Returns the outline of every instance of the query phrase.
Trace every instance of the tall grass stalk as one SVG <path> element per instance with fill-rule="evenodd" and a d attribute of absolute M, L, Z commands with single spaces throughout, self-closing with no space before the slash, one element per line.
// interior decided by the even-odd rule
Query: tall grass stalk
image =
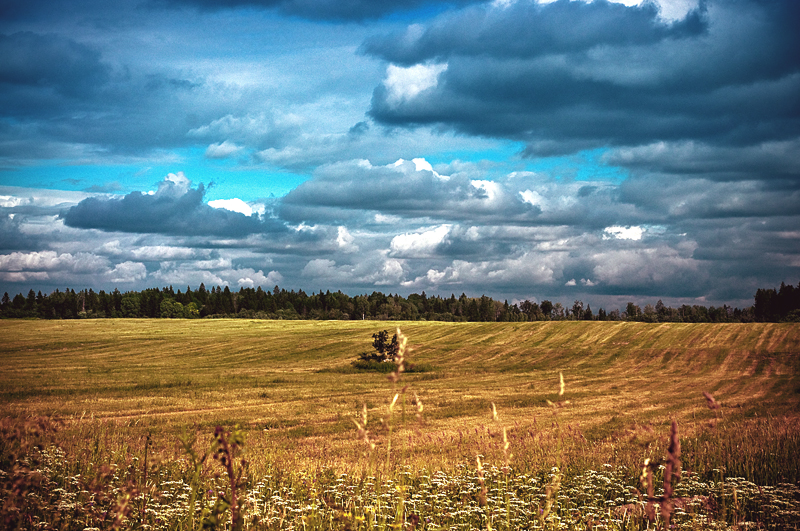
<path fill-rule="evenodd" d="M 186 429 L 178 439 L 184 454 L 189 457 L 190 465 L 189 488 L 190 486 L 187 518 L 190 531 L 195 531 L 195 526 L 196 508 L 198 496 L 198 492 L 200 488 L 203 469 L 206 460 L 208 456 L 207 452 L 200 456 L 195 449 L 196 440 L 196 436 L 190 436 Z"/>

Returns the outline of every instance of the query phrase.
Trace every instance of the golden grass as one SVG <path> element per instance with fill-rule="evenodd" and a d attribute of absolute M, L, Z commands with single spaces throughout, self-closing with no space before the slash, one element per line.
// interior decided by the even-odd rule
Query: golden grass
<path fill-rule="evenodd" d="M 710 519 L 735 525 L 749 518 L 768 527 L 791 522 L 800 513 L 795 488 L 783 482 L 800 483 L 800 370 L 800 326 L 789 324 L 662 324 L 570 322 L 524 323 L 400 323 L 409 341 L 405 364 L 420 362 L 427 371 L 386 374 L 355 371 L 350 363 L 371 344 L 371 334 L 390 325 L 382 322 L 100 320 L 96 321 L 2 321 L 0 329 L 0 473 L 0 523 L 19 525 L 26 514 L 60 529 L 82 529 L 91 522 L 102 528 L 145 524 L 155 529 L 196 529 L 199 524 L 237 529 L 393 529 L 410 525 L 421 529 L 562 527 L 565 517 L 576 530 L 598 525 L 613 529 L 636 527 L 655 511 L 633 490 L 645 462 L 658 477 L 667 446 L 672 464 L 687 473 L 675 490 L 647 498 L 661 500 L 661 519 L 691 530 Z M 200 458 L 212 439 L 216 463 Z M 49 432 L 44 417 L 56 420 L 57 432 Z M 247 465 L 235 458 L 244 442 Z"/>
<path fill-rule="evenodd" d="M 722 404 L 726 418 L 746 419 L 767 416 L 796 417 L 800 400 L 800 327 L 793 324 L 665 324 L 578 322 L 510 323 L 408 323 L 399 323 L 409 340 L 409 360 L 431 366 L 431 372 L 403 374 L 403 380 L 425 405 L 424 424 L 418 424 L 411 414 L 393 435 L 406 446 L 408 463 L 415 467 L 473 462 L 476 451 L 495 461 L 502 459 L 502 427 L 492 425 L 492 403 L 499 409 L 518 463 L 542 464 L 552 457 L 551 439 L 556 421 L 575 449 L 589 443 L 594 449 L 620 439 L 634 442 L 631 452 L 659 454 L 664 449 L 649 446 L 675 418 L 687 436 L 701 432 L 717 421 L 716 412 L 708 409 L 702 393 L 707 390 Z M 4 369 L 0 375 L 0 414 L 7 417 L 49 416 L 63 421 L 62 437 L 107 435 L 133 447 L 149 432 L 157 448 L 172 448 L 177 433 L 189 426 L 210 433 L 215 425 L 241 425 L 247 433 L 250 453 L 310 468 L 331 462 L 347 467 L 364 458 L 365 446 L 353 423 L 367 406 L 378 447 L 386 437 L 378 419 L 387 418 L 389 401 L 396 392 L 384 374 L 351 371 L 350 362 L 371 344 L 371 333 L 391 326 L 386 322 L 199 320 L 88 320 L 80 321 L 3 321 L 0 330 L 0 358 Z M 547 401 L 570 401 L 555 414 Z M 559 374 L 563 374 L 566 391 L 561 398 Z"/>

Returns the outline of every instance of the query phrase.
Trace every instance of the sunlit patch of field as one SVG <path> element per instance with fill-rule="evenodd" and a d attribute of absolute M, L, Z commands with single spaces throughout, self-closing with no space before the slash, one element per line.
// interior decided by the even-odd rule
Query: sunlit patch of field
<path fill-rule="evenodd" d="M 58 430 L 49 436 L 85 473 L 99 462 L 131 467 L 133 457 L 143 458 L 148 435 L 152 462 L 167 463 L 183 458 L 177 442 L 182 433 L 196 434 L 198 441 L 209 440 L 216 426 L 240 427 L 245 436 L 250 476 L 320 471 L 353 475 L 392 474 L 399 466 L 415 475 L 439 471 L 462 475 L 465 466 L 474 468 L 476 454 L 496 466 L 508 460 L 517 473 L 541 474 L 555 466 L 574 477 L 607 465 L 635 477 L 644 458 L 663 459 L 670 422 L 677 420 L 684 447 L 684 467 L 706 478 L 723 470 L 761 484 L 798 481 L 800 471 L 791 453 L 798 449 L 800 406 L 800 328 L 795 324 L 665 324 L 586 322 L 480 323 L 200 320 L 79 320 L 73 321 L 3 321 L 0 325 L 0 414 L 10 420 L 44 416 L 57 421 Z M 399 385 L 392 384 L 383 373 L 356 371 L 351 364 L 359 352 L 371 349 L 371 333 L 398 325 L 409 339 L 410 359 L 427 370 L 404 374 Z M 366 405 L 373 451 L 359 438 L 356 423 Z M 392 450 L 388 452 L 390 399 L 406 388 L 392 415 Z M 712 393 L 723 409 L 709 410 L 702 391 Z M 415 392 L 425 408 L 419 419 L 411 402 Z M 565 379 L 565 393 L 559 396 L 561 373 Z M 503 428 L 511 449 L 504 453 Z"/>
<path fill-rule="evenodd" d="M 8 416 L 47 415 L 64 421 L 70 430 L 85 422 L 107 421 L 131 431 L 162 433 L 168 438 L 184 426 L 240 425 L 259 433 L 259 439 L 288 438 L 301 445 L 308 437 L 327 436 L 333 453 L 341 445 L 349 453 L 353 419 L 365 403 L 374 416 L 381 417 L 394 390 L 384 374 L 352 371 L 350 363 L 359 352 L 370 349 L 372 333 L 388 326 L 380 322 L 104 320 L 88 321 L 5 321 L 0 333 L 2 415 Z M 490 421 L 490 405 L 494 402 L 505 420 L 521 432 L 551 424 L 552 410 L 546 400 L 556 401 L 559 373 L 564 373 L 569 406 L 558 411 L 559 421 L 599 440 L 639 426 L 663 427 L 676 417 L 689 433 L 713 418 L 700 392 L 709 391 L 725 404 L 728 416 L 745 417 L 796 414 L 800 400 L 800 328 L 791 324 L 669 324 L 561 322 L 514 324 L 450 323 L 399 323 L 412 346 L 411 358 L 431 370 L 403 376 L 425 405 L 425 432 L 450 434 L 473 430 Z M 473 451 L 452 457 L 470 457 Z"/>

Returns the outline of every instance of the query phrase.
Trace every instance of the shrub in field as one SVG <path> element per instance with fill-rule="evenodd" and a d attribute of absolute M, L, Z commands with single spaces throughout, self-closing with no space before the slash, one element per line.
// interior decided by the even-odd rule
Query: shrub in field
<path fill-rule="evenodd" d="M 388 330 L 382 330 L 372 335 L 373 341 L 372 345 L 374 350 L 361 352 L 358 357 L 352 364 L 356 369 L 387 373 L 394 371 L 394 366 L 393 362 L 398 352 L 399 347 L 397 334 L 394 334 L 390 342 Z"/>
<path fill-rule="evenodd" d="M 353 361 L 352 365 L 355 369 L 367 371 L 372 371 L 382 373 L 391 373 L 394 369 L 393 365 L 389 363 L 373 360 L 358 359 L 358 360 Z"/>
<path fill-rule="evenodd" d="M 389 342 L 389 333 L 386 329 L 372 335 L 373 340 L 372 344 L 374 351 L 366 351 L 359 354 L 359 361 L 371 362 L 388 363 L 393 361 L 398 352 L 399 347 L 397 334 L 393 335 Z"/>
<path fill-rule="evenodd" d="M 398 336 L 399 330 L 389 339 L 389 330 L 382 330 L 372 335 L 373 341 L 373 351 L 365 351 L 359 354 L 358 359 L 351 363 L 353 367 L 360 370 L 365 370 L 389 374 L 396 370 L 396 363 L 400 348 Z M 431 369 L 426 365 L 421 365 L 406 363 L 404 365 L 404 372 L 425 372 Z"/>

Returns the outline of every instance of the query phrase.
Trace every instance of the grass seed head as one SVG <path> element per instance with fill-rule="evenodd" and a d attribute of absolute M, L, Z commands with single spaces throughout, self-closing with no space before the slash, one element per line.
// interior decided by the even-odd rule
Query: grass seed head
<path fill-rule="evenodd" d="M 413 400 L 412 405 L 416 406 L 416 414 L 417 420 L 421 420 L 424 409 L 423 403 L 415 391 Z"/>
<path fill-rule="evenodd" d="M 389 374 L 388 378 L 392 383 L 396 383 L 400 380 L 402 373 L 406 371 L 405 359 L 405 355 L 407 348 L 407 337 L 402 334 L 401 330 L 397 327 L 398 348 L 393 361 L 395 365 L 395 370 Z"/>
<path fill-rule="evenodd" d="M 503 445 L 504 459 L 506 467 L 509 467 L 509 462 L 513 455 L 510 451 L 510 442 L 507 435 L 507 430 L 505 426 L 503 429 Z"/>
<path fill-rule="evenodd" d="M 716 410 L 721 408 L 721 406 L 710 393 L 709 393 L 705 391 L 702 393 L 706 400 L 708 408 L 712 410 Z"/>

